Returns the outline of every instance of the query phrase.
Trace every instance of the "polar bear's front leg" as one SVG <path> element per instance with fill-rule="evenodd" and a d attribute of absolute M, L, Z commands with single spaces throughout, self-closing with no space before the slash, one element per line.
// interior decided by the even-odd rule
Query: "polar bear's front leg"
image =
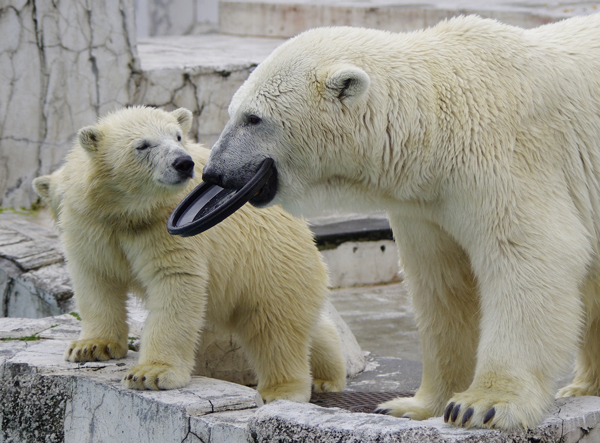
<path fill-rule="evenodd" d="M 479 328 L 479 305 L 476 286 L 465 251 L 439 227 L 431 223 L 402 218 L 389 213 L 390 220 L 400 251 L 410 293 L 412 297 L 422 346 L 423 360 L 423 373 L 421 386 L 413 398 L 398 398 L 379 405 L 377 412 L 420 420 L 442 415 L 447 402 L 454 392 L 459 392 L 467 388 L 473 377 Z"/>
<path fill-rule="evenodd" d="M 554 385 L 553 380 L 560 370 L 564 368 L 577 342 L 583 312 L 579 289 L 584 280 L 590 255 L 590 250 L 583 227 L 568 205 L 560 200 L 558 192 L 546 198 L 540 196 L 516 199 L 520 207 L 513 209 L 512 218 L 506 217 L 504 227 L 500 216 L 496 216 L 497 226 L 504 228 L 495 232 L 490 223 L 479 231 L 473 229 L 473 249 L 469 251 L 481 294 L 481 332 L 474 380 L 467 390 L 451 397 L 445 410 L 445 420 L 455 426 L 468 427 L 486 427 L 507 430 L 530 428 L 538 425 L 552 400 Z"/>
<path fill-rule="evenodd" d="M 139 363 L 123 375 L 123 385 L 133 389 L 173 389 L 183 387 L 191 381 L 191 375 L 195 362 L 195 350 L 203 324 L 206 296 L 206 278 L 174 272 L 169 275 L 156 276 L 148 292 L 146 306 L 149 312 L 142 335 Z"/>
<path fill-rule="evenodd" d="M 116 277 L 108 278 L 92 267 L 85 269 L 83 263 L 75 263 L 71 262 L 70 268 L 77 305 L 82 321 L 82 329 L 79 339 L 70 343 L 65 352 L 64 357 L 66 361 L 75 362 L 100 361 L 123 358 L 126 354 L 128 349 L 127 340 L 128 330 L 126 305 L 127 287 L 124 283 L 120 283 Z"/>

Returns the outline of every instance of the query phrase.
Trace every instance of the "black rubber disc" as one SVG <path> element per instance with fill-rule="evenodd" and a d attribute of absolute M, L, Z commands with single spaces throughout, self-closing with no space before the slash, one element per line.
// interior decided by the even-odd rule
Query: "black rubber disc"
<path fill-rule="evenodd" d="M 170 234 L 186 237 L 193 236 L 205 231 L 219 223 L 232 214 L 252 198 L 263 187 L 270 177 L 273 171 L 273 160 L 269 158 L 264 161 L 255 175 L 245 186 L 238 190 L 226 189 L 219 186 L 202 182 L 183 199 L 171 214 L 167 222 L 167 229 Z"/>

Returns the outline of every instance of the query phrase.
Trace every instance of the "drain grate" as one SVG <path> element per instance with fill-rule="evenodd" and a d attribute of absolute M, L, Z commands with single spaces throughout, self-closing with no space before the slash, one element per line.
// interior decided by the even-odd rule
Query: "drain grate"
<path fill-rule="evenodd" d="M 391 392 L 342 392 L 320 393 L 313 393 L 310 402 L 319 406 L 329 408 L 335 407 L 347 410 L 353 412 L 372 413 L 380 403 L 390 400 L 397 397 L 411 397 L 415 393 L 399 392 Z"/>

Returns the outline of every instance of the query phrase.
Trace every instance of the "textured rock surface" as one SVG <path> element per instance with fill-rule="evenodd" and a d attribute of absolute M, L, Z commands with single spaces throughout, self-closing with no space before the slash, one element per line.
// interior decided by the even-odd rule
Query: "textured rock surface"
<path fill-rule="evenodd" d="M 44 340 L 32 342 L 0 341 L 0 442 L 62 441 L 69 442 L 128 442 L 132 441 L 157 442 L 284 442 L 307 441 L 332 442 L 556 442 L 570 443 L 599 441 L 600 398 L 592 397 L 559 400 L 540 427 L 525 432 L 505 433 L 494 431 L 456 429 L 444 424 L 440 417 L 420 422 L 372 414 L 354 413 L 335 408 L 326 409 L 313 405 L 280 401 L 258 408 L 262 404 L 256 391 L 242 386 L 202 377 L 194 377 L 192 383 L 183 389 L 155 392 L 126 390 L 119 383 L 123 373 L 136 361 L 135 352 L 118 361 L 78 364 L 64 362 L 61 356 L 67 343 L 63 340 Z M 70 319 L 59 319 L 68 325 Z"/>
<path fill-rule="evenodd" d="M 210 145 L 216 138 L 227 120 L 227 106 L 232 95 L 249 74 L 250 70 L 266 57 L 280 42 L 267 39 L 247 41 L 239 38 L 208 35 L 193 37 L 165 37 L 152 42 L 141 40 L 138 58 L 133 0 L 106 0 L 102 1 L 76 0 L 58 2 L 42 1 L 7 0 L 0 5 L 0 207 L 29 207 L 37 198 L 30 187 L 33 178 L 56 170 L 72 145 L 75 134 L 83 126 L 91 124 L 101 115 L 127 105 L 144 104 L 164 107 L 168 110 L 183 106 L 193 111 L 196 117 L 193 134 L 199 141 Z M 176 28 L 177 23 L 168 24 L 170 8 L 174 8 L 184 0 L 168 5 L 162 2 L 152 2 L 153 21 Z M 204 2 L 188 0 L 189 6 L 198 9 Z M 216 63 L 210 63 L 215 55 L 220 55 Z M 159 3 L 164 7 L 159 15 Z"/>
<path fill-rule="evenodd" d="M 29 222 L 23 217 L 1 214 L 0 219 L 0 316 L 31 318 L 58 315 L 73 309 L 71 282 L 66 269 L 58 236 L 54 230 Z"/>
<path fill-rule="evenodd" d="M 191 384 L 180 390 L 153 392 L 128 391 L 119 384 L 124 371 L 135 363 L 136 357 L 131 353 L 123 360 L 81 365 L 64 362 L 62 358 L 66 342 L 59 340 L 45 340 L 35 342 L 26 342 L 24 346 L 17 347 L 11 346 L 14 342 L 0 342 L 0 348 L 6 350 L 0 372 L 0 441 L 29 442 L 39 441 L 96 442 L 122 442 L 126 441 L 167 442 L 197 441 L 189 438 L 197 429 L 209 434 L 212 428 L 219 424 L 219 413 L 230 411 L 243 411 L 244 424 L 252 410 L 262 404 L 258 393 L 253 389 L 231 383 L 195 376 Z M 221 427 L 227 429 L 236 412 L 228 412 Z M 241 425 L 233 420 L 231 433 L 239 434 Z M 214 414 L 210 421 L 203 423 L 202 416 Z M 224 442 L 229 440 L 211 438 L 203 441 Z"/>
<path fill-rule="evenodd" d="M 94 1 L 80 0 L 53 2 L 46 1 L 4 0 L 0 8 L 0 206 L 28 206 L 36 199 L 31 188 L 32 179 L 55 169 L 71 145 L 75 133 L 82 126 L 94 122 L 99 115 L 132 102 L 139 71 L 139 63 L 136 57 L 133 0 L 112 0 Z"/>
<path fill-rule="evenodd" d="M 468 430 L 457 428 L 444 424 L 442 417 L 418 421 L 371 414 L 353 413 L 338 409 L 326 409 L 311 405 L 304 405 L 283 401 L 273 403 L 260 408 L 249 422 L 249 431 L 257 442 L 283 442 L 318 441 L 324 443 L 386 443 L 399 442 L 408 443 L 437 442 L 458 443 L 491 442 L 495 443 L 524 442 L 548 443 L 553 442 L 569 443 L 582 442 L 588 443 L 600 441 L 600 397 L 581 397 L 581 398 L 557 400 L 554 406 L 544 422 L 537 428 L 526 431 L 507 433 L 485 430 Z"/>
<path fill-rule="evenodd" d="M 216 30 L 218 22 L 218 0 L 137 0 L 135 4 L 136 10 L 136 24 L 138 37 L 143 37 L 165 35 L 181 35 L 202 33 Z"/>

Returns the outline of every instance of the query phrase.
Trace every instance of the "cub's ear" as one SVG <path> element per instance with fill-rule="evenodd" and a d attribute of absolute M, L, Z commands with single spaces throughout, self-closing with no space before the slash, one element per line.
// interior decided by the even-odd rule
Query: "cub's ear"
<path fill-rule="evenodd" d="M 36 193 L 45 201 L 50 201 L 50 189 L 51 179 L 49 175 L 41 176 L 33 180 L 33 187 Z"/>
<path fill-rule="evenodd" d="M 185 108 L 179 108 L 173 111 L 172 110 L 172 115 L 176 118 L 184 134 L 188 134 L 190 132 L 192 125 L 193 116 L 192 112 Z"/>
<path fill-rule="evenodd" d="M 327 73 L 324 83 L 323 95 L 331 99 L 338 99 L 345 103 L 350 103 L 364 94 L 368 90 L 370 83 L 370 78 L 366 72 L 357 67 L 348 65 L 337 68 L 332 70 Z"/>
<path fill-rule="evenodd" d="M 102 137 L 102 133 L 97 127 L 93 126 L 88 126 L 79 130 L 78 135 L 78 141 L 81 146 L 87 151 L 91 153 L 96 152 L 98 148 L 99 143 Z"/>

